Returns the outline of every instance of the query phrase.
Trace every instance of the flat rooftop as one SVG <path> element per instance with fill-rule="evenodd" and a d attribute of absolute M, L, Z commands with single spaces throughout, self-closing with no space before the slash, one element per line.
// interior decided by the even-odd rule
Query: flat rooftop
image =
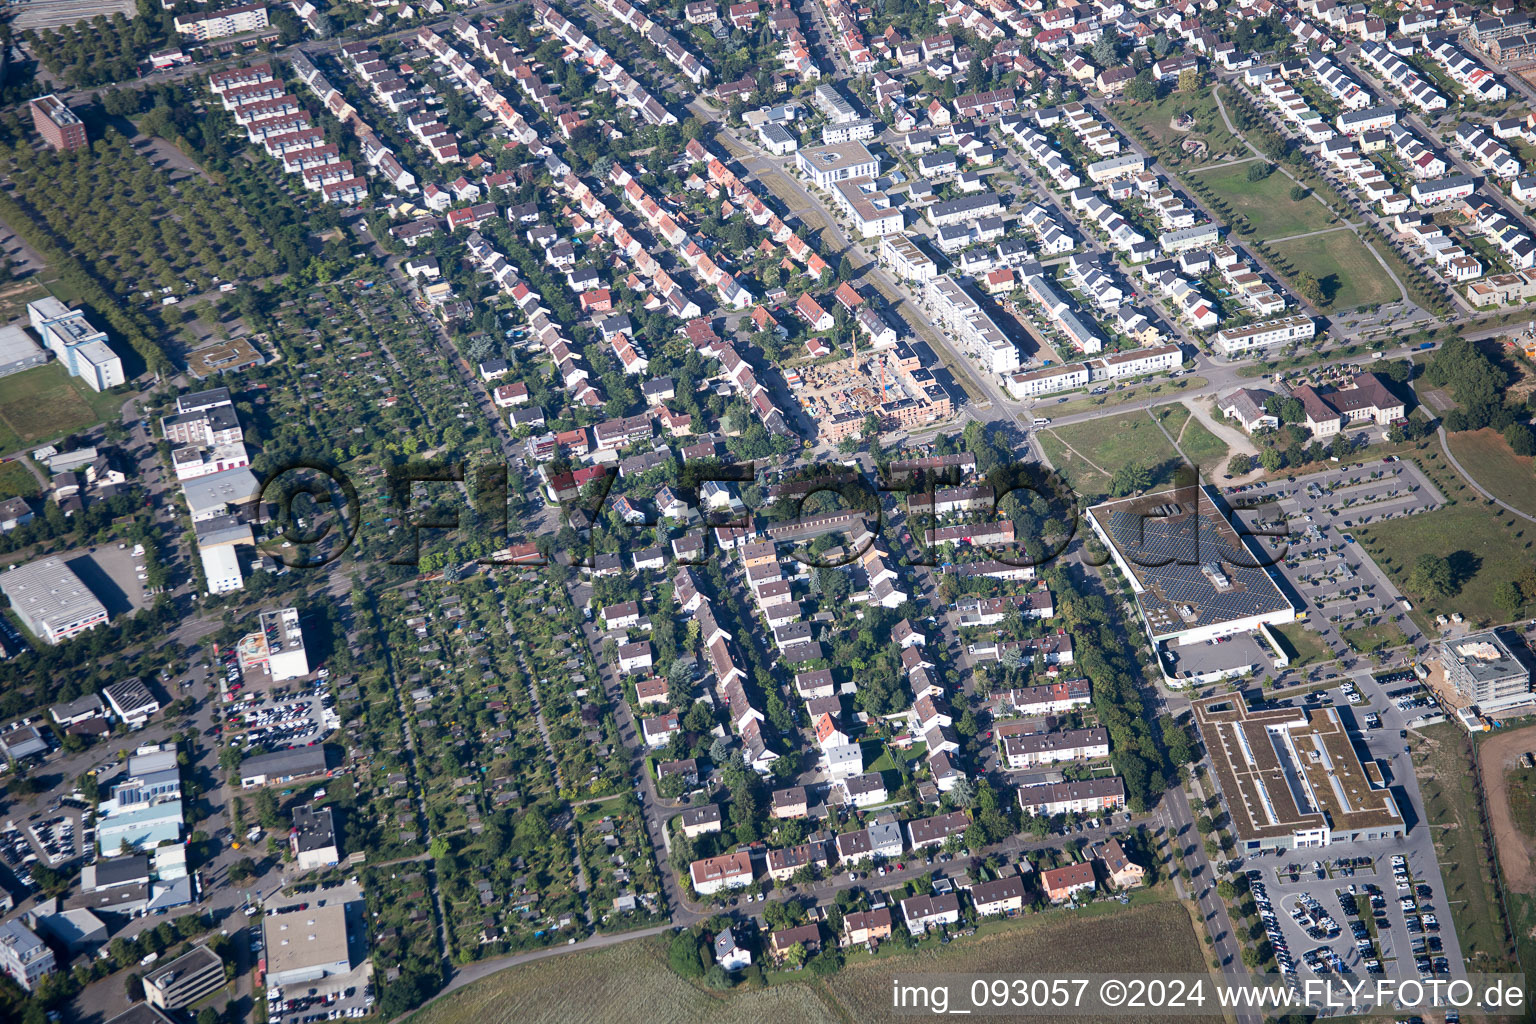
<path fill-rule="evenodd" d="M 1494 631 L 1485 631 L 1446 641 L 1442 644 L 1444 657 L 1453 660 L 1477 682 L 1492 682 L 1518 675 L 1529 675 L 1528 670 L 1511 649 Z"/>
<path fill-rule="evenodd" d="M 287 972 L 328 965 L 349 959 L 345 911 L 341 903 L 323 907 L 312 906 L 308 909 L 266 915 L 264 925 L 269 975 L 281 975 Z"/>
<path fill-rule="evenodd" d="M 1192 701 L 1194 715 L 1213 764 L 1225 804 L 1239 838 L 1246 840 L 1283 838 L 1304 830 L 1346 831 L 1385 828 L 1403 823 L 1394 800 L 1386 789 L 1373 788 L 1335 708 L 1309 710 L 1280 707 L 1250 710 L 1239 694 L 1223 694 Z"/>
<path fill-rule="evenodd" d="M 799 153 L 806 163 L 822 172 L 866 164 L 874 160 L 873 156 L 865 145 L 860 142 L 854 141 L 845 143 L 800 150 Z"/>
<path fill-rule="evenodd" d="M 50 623 L 62 627 L 105 613 L 105 608 L 73 571 L 59 557 L 48 557 L 31 563 L 11 568 L 0 575 L 0 589 L 10 600 L 13 607 L 35 624 Z"/>
<path fill-rule="evenodd" d="M 1185 486 L 1093 506 L 1087 513 L 1095 529 L 1112 547 L 1118 564 L 1131 578 L 1142 611 L 1156 639 L 1230 622 L 1294 609 L 1204 486 Z"/>

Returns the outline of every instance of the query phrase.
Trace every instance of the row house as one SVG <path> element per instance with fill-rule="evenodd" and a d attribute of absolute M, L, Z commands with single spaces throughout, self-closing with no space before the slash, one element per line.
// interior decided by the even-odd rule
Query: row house
<path fill-rule="evenodd" d="M 1507 88 L 1491 70 L 1465 52 L 1450 37 L 1431 43 L 1426 38 L 1426 49 L 1430 57 L 1443 68 L 1447 75 L 1463 89 L 1469 102 L 1495 103 L 1504 101 L 1508 95 Z"/>
<path fill-rule="evenodd" d="M 1447 98 L 1424 78 L 1413 66 L 1391 51 L 1390 47 L 1374 42 L 1367 42 L 1360 47 L 1360 55 L 1375 71 L 1380 79 L 1399 92 L 1408 103 L 1424 114 L 1431 114 L 1446 109 L 1448 104 Z"/>
<path fill-rule="evenodd" d="M 1047 783 L 1021 786 L 1016 792 L 1022 813 L 1045 817 L 1071 813 L 1093 815 L 1125 809 L 1126 801 L 1123 781 L 1117 776 L 1073 782 Z"/>
<path fill-rule="evenodd" d="M 1003 756 L 1010 770 L 1018 770 L 1058 763 L 1100 759 L 1109 755 L 1108 733 L 1103 727 L 1005 736 L 1002 745 Z"/>

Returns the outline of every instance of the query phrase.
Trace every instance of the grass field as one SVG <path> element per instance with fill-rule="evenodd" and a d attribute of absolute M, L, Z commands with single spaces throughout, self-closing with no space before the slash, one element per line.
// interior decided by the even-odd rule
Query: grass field
<path fill-rule="evenodd" d="M 1318 200 L 1310 195 L 1298 201 L 1291 198 L 1292 180 L 1277 170 L 1259 182 L 1249 182 L 1247 175 L 1252 163 L 1242 163 L 1190 173 L 1189 177 L 1205 184 L 1231 207 L 1231 212 L 1246 217 L 1256 237 L 1265 241 L 1327 228 L 1337 223 L 1337 217 Z"/>
<path fill-rule="evenodd" d="M 1188 158 L 1178 149 L 1183 140 L 1192 138 L 1206 141 L 1210 150 L 1198 159 L 1201 164 L 1211 163 L 1226 155 L 1249 156 L 1249 152 L 1239 139 L 1227 131 L 1210 90 L 1202 90 L 1196 95 L 1173 93 L 1152 104 L 1134 104 L 1123 101 L 1114 103 L 1109 110 L 1113 119 L 1140 126 L 1146 130 L 1156 145 L 1166 151 L 1167 162 L 1174 165 Z M 1185 111 L 1193 112 L 1198 131 L 1179 132 L 1170 127 L 1174 117 Z"/>
<path fill-rule="evenodd" d="M 1328 300 L 1320 309 L 1325 312 L 1346 310 L 1360 306 L 1393 301 L 1401 297 L 1401 293 L 1366 246 L 1349 230 L 1338 230 L 1319 235 L 1277 243 L 1272 248 L 1290 263 L 1297 273 L 1310 273 L 1319 281 Z"/>
<path fill-rule="evenodd" d="M 1230 446 L 1213 433 L 1199 421 L 1192 418 L 1184 427 L 1182 434 L 1174 435 L 1179 447 L 1191 463 L 1205 468 L 1207 476 L 1223 473 L 1231 452 Z"/>
<path fill-rule="evenodd" d="M 897 956 L 853 960 L 826 985 L 830 995 L 847 1020 L 859 1022 L 898 1019 L 891 1012 L 891 981 L 921 973 L 987 974 L 1088 972 L 1206 972 L 1208 959 L 1195 936 L 1189 914 L 1181 903 L 1166 900 L 1125 909 L 1112 904 L 1096 917 L 1086 912 L 1031 915 L 974 940 Z M 1138 1014 L 1135 1019 L 1150 1021 L 1155 1017 Z"/>
<path fill-rule="evenodd" d="M 1051 912 L 988 928 L 986 933 L 953 944 L 876 957 L 854 956 L 842 972 L 823 983 L 805 973 L 767 987 L 713 993 L 680 978 L 667 969 L 665 939 L 636 940 L 594 952 L 565 955 L 505 970 L 445 997 L 410 1018 L 411 1024 L 538 1024 L 578 1020 L 592 1024 L 641 1020 L 653 1024 L 747 1024 L 760 1021 L 792 1020 L 804 1024 L 893 1019 L 890 980 L 919 972 L 956 974 L 1073 971 L 1114 972 L 1205 972 L 1205 957 L 1183 904 L 1164 899 L 1127 908 L 1114 904 L 1097 905 L 1079 913 Z"/>
<path fill-rule="evenodd" d="M 0 378 L 0 452 L 9 452 L 27 444 L 56 438 L 101 422 L 122 402 L 118 396 L 97 396 L 74 378 L 58 363 L 51 364 Z M 89 393 L 95 401 L 86 400 Z"/>
<path fill-rule="evenodd" d="M 1170 435 L 1177 438 L 1192 414 L 1182 403 L 1172 403 L 1165 405 L 1157 406 L 1150 410 L 1153 415 Z"/>
<path fill-rule="evenodd" d="M 1292 659 L 1290 667 L 1295 668 L 1332 659 L 1332 653 L 1317 635 L 1298 622 L 1271 627 L 1283 640 L 1290 649 L 1288 653 Z"/>
<path fill-rule="evenodd" d="M 13 461 L 0 466 L 0 501 L 19 496 L 24 497 L 35 497 L 39 492 L 39 487 L 36 479 L 22 463 Z"/>
<path fill-rule="evenodd" d="M 1355 651 L 1366 654 L 1379 649 L 1399 646 L 1406 642 L 1406 638 L 1396 624 L 1386 621 L 1375 625 L 1344 626 L 1340 631 L 1341 638 Z"/>
<path fill-rule="evenodd" d="M 1459 611 L 1472 623 L 1484 624 L 1509 620 L 1509 613 L 1494 602 L 1493 593 L 1498 583 L 1515 578 L 1524 562 L 1536 556 L 1536 526 L 1481 502 L 1463 501 L 1456 506 L 1356 528 L 1353 533 L 1376 562 L 1408 593 L 1415 605 L 1412 617 L 1428 635 L 1435 636 L 1434 616 Z M 1427 553 L 1446 558 L 1461 589 L 1449 597 L 1434 597 L 1414 592 L 1405 582 L 1418 556 Z"/>
<path fill-rule="evenodd" d="M 1507 961 L 1500 907 L 1493 884 L 1488 878 L 1489 865 L 1482 814 L 1474 789 L 1474 776 L 1466 732 L 1457 724 L 1445 723 L 1418 730 L 1418 739 L 1410 745 L 1443 877 L 1443 890 L 1455 921 L 1459 939 L 1470 971 L 1493 970 Z"/>
<path fill-rule="evenodd" d="M 1132 400 L 1146 399 L 1156 395 L 1176 396 L 1186 391 L 1204 388 L 1210 383 L 1207 379 L 1199 376 L 1187 376 L 1170 380 L 1163 380 L 1112 391 L 1102 396 L 1080 397 L 1055 405 L 1040 405 L 1039 410 L 1043 414 L 1062 416 L 1114 407 Z"/>
<path fill-rule="evenodd" d="M 1530 514 L 1536 514 L 1536 458 L 1516 456 L 1499 432 L 1487 428 L 1473 432 L 1448 433 L 1448 442 L 1452 453 L 1467 472 L 1488 491 L 1507 503 Z"/>
<path fill-rule="evenodd" d="M 1137 462 L 1148 470 L 1150 488 L 1169 482 L 1182 460 L 1150 416 L 1140 410 L 1119 415 L 1042 431 L 1037 434 L 1051 461 L 1072 487 L 1081 494 L 1089 496 L 1107 494 L 1113 473 L 1127 465 Z"/>

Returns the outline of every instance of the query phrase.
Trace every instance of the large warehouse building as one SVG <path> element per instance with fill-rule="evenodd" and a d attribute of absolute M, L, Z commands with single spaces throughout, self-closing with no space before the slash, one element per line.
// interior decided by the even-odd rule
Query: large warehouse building
<path fill-rule="evenodd" d="M 1131 583 L 1153 643 L 1183 646 L 1257 629 L 1261 625 L 1294 622 L 1296 611 L 1254 553 L 1249 549 L 1205 486 L 1185 486 L 1090 507 L 1087 521 Z"/>
<path fill-rule="evenodd" d="M 326 907 L 311 905 L 308 909 L 266 914 L 264 922 L 268 968 L 267 985 L 285 986 L 314 981 L 326 976 L 344 974 L 351 969 L 346 916 L 343 905 L 333 904 Z"/>
<path fill-rule="evenodd" d="M 1373 761 L 1369 770 L 1363 765 L 1335 708 L 1308 710 L 1281 706 L 1250 711 L 1239 694 L 1223 694 L 1192 701 L 1194 714 L 1242 850 L 1247 851 L 1317 847 L 1339 842 L 1383 839 L 1406 834 L 1406 824 Z"/>
<path fill-rule="evenodd" d="M 66 564 L 58 557 L 50 557 L 12 568 L 0 575 L 0 590 L 10 601 L 11 610 L 28 630 L 47 643 L 54 645 L 108 621 L 108 613 L 105 607 Z"/>

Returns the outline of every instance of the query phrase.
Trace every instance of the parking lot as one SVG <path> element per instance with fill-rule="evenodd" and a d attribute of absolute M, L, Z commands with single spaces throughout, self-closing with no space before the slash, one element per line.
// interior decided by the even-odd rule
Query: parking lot
<path fill-rule="evenodd" d="M 228 708 L 225 721 L 227 728 L 235 732 L 230 741 L 270 750 L 306 746 L 315 742 L 340 725 L 333 709 L 333 702 L 323 681 L 318 681 L 308 695 L 300 699 L 271 702 L 259 695 L 247 700 L 236 701 Z"/>
<path fill-rule="evenodd" d="M 55 869 L 84 857 L 94 839 L 94 832 L 87 806 L 66 798 L 60 806 L 34 821 L 29 821 L 26 828 L 27 836 L 39 858 L 46 866 Z"/>
<path fill-rule="evenodd" d="M 1409 641 L 1415 641 L 1419 632 L 1405 613 L 1410 609 L 1402 596 L 1348 532 L 1356 526 L 1431 510 L 1443 504 L 1444 498 L 1413 462 L 1385 460 L 1322 472 L 1290 481 L 1276 481 L 1230 489 L 1228 498 L 1238 509 L 1238 517 L 1260 548 L 1276 559 L 1275 567 L 1306 606 L 1308 628 L 1319 636 L 1336 658 L 1352 653 L 1339 631 L 1395 623 Z"/>
<path fill-rule="evenodd" d="M 1306 859 L 1311 850 L 1294 850 L 1281 853 L 1281 864 L 1249 869 L 1250 884 L 1280 964 L 1289 975 L 1384 974 L 1399 978 L 1466 977 L 1449 914 L 1440 898 L 1440 880 L 1433 864 L 1422 865 L 1412 853 L 1391 853 L 1387 844 L 1351 844 L 1348 854 Z"/>

